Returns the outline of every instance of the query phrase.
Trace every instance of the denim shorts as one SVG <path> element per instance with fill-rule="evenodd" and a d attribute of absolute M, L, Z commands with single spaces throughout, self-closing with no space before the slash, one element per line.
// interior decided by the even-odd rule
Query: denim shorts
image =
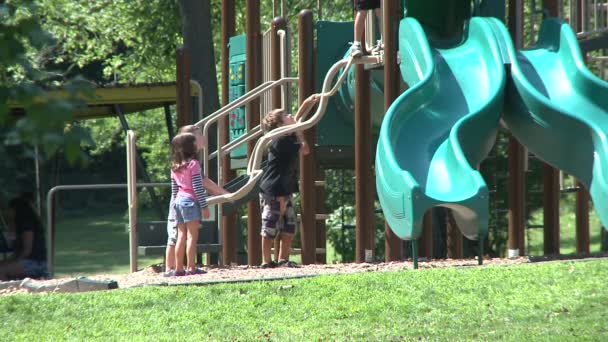
<path fill-rule="evenodd" d="M 277 197 L 271 196 L 261 193 L 260 194 L 260 205 L 262 209 L 262 224 L 261 235 L 265 238 L 274 238 L 278 233 L 295 235 L 297 219 L 296 213 L 291 196 L 286 196 L 286 208 L 283 216 L 280 215 L 280 202 Z"/>
<path fill-rule="evenodd" d="M 167 233 L 168 237 L 167 241 L 167 245 L 175 246 L 177 241 L 177 236 L 178 232 L 177 227 L 177 223 L 176 219 L 168 219 L 167 224 Z"/>
<path fill-rule="evenodd" d="M 178 224 L 182 224 L 193 221 L 200 221 L 202 218 L 201 213 L 201 209 L 197 201 L 189 197 L 182 196 L 178 196 L 175 201 L 176 219 Z"/>

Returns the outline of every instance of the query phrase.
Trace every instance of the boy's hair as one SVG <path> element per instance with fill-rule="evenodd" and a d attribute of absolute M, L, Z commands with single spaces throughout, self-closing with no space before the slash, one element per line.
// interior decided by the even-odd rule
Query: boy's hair
<path fill-rule="evenodd" d="M 275 109 L 268 112 L 264 117 L 262 121 L 262 130 L 266 133 L 271 131 L 275 129 L 283 124 L 283 117 L 285 113 L 283 109 Z"/>
<path fill-rule="evenodd" d="M 173 138 L 171 144 L 171 154 L 172 157 L 171 170 L 176 171 L 181 167 L 188 161 L 192 159 L 197 159 L 197 154 L 196 137 L 194 134 L 185 132 L 187 133 L 180 133 Z"/>
<path fill-rule="evenodd" d="M 200 131 L 202 134 L 202 128 L 198 126 L 194 125 L 185 125 L 187 126 L 183 126 L 178 130 L 178 134 L 183 133 L 190 133 L 194 134 L 198 131 Z"/>

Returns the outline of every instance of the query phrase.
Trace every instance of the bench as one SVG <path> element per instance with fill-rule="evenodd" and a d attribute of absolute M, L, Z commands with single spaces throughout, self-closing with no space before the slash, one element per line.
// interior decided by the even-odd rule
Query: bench
<path fill-rule="evenodd" d="M 138 255 L 142 256 L 161 255 L 165 256 L 167 237 L 167 221 L 152 221 L 150 222 L 142 222 L 137 224 Z M 197 247 L 198 260 L 200 263 L 202 254 L 220 254 L 222 250 L 222 245 L 215 242 L 217 233 L 214 227 L 208 225 L 204 222 L 199 232 Z"/>

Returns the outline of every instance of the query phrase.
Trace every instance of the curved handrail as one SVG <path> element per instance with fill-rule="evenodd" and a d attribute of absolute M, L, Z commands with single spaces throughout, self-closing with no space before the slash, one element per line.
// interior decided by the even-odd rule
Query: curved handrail
<path fill-rule="evenodd" d="M 381 63 L 381 57 L 377 56 L 365 56 L 354 59 L 350 56 L 337 62 L 332 66 L 326 75 L 320 95 L 320 101 L 316 111 L 309 119 L 305 118 L 308 113 L 304 113 L 294 118 L 297 122 L 293 125 L 283 126 L 276 129 L 263 135 L 256 143 L 247 167 L 247 175 L 249 175 L 249 181 L 238 190 L 232 193 L 210 197 L 207 201 L 209 205 L 238 200 L 250 192 L 255 185 L 262 174 L 261 164 L 264 152 L 273 139 L 277 137 L 308 129 L 318 123 L 322 118 L 325 113 L 330 97 L 334 95 L 346 78 L 347 72 L 353 64 L 376 64 Z M 331 86 L 336 75 L 342 68 L 344 70 L 336 82 Z M 288 78 L 283 78 L 272 85 L 276 86 L 280 82 Z M 210 119 L 205 126 L 210 123 Z"/>

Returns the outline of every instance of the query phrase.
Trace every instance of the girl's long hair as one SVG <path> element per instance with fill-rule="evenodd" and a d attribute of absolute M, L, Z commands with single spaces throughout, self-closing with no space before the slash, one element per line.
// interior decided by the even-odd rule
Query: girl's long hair
<path fill-rule="evenodd" d="M 189 161 L 197 158 L 196 136 L 191 133 L 180 133 L 173 138 L 171 145 L 171 155 L 172 159 L 171 168 L 174 171 L 176 171 L 183 166 Z"/>

